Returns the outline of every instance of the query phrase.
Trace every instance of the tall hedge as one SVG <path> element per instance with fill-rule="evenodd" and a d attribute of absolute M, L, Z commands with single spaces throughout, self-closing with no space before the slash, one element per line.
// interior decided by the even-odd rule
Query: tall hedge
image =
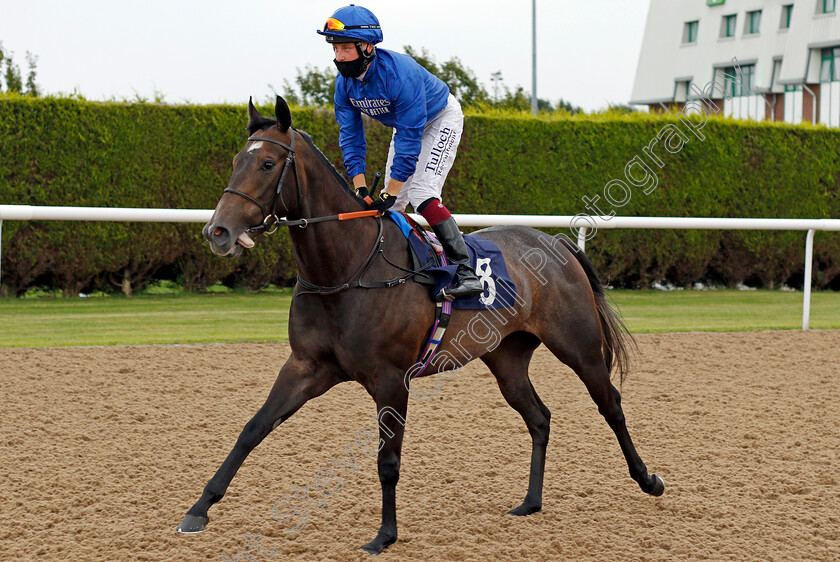
<path fill-rule="evenodd" d="M 618 215 L 639 216 L 811 218 L 840 218 L 840 129 L 712 119 L 699 131 L 706 139 L 702 141 L 677 117 L 630 116 L 568 118 L 549 121 L 475 116 L 469 119 L 454 173 L 456 180 L 447 184 L 457 211 L 571 215 L 590 213 L 581 197 L 601 196 L 601 210 L 607 213 L 614 207 L 604 201 L 604 186 L 613 179 L 625 179 L 625 166 L 637 155 L 657 173 L 658 187 L 649 195 L 633 187 L 630 202 L 615 210 Z M 646 286 L 651 280 L 666 279 L 684 285 L 704 278 L 733 285 L 747 280 L 770 288 L 785 282 L 802 284 L 805 232 L 673 230 L 600 230 L 586 248 L 602 276 L 619 286 Z M 840 282 L 840 234 L 819 233 L 815 241 L 816 285 L 822 287 Z M 673 155 L 662 148 L 662 140 L 654 147 L 664 167 L 655 166 L 643 150 L 669 124 L 677 126 L 689 141 Z"/>
<path fill-rule="evenodd" d="M 840 130 L 711 119 L 701 131 L 703 142 L 675 117 L 646 115 L 539 119 L 523 115 L 468 115 L 458 156 L 443 194 L 449 208 L 458 213 L 564 214 L 589 213 L 581 197 L 601 196 L 600 207 L 606 213 L 615 207 L 604 201 L 603 188 L 612 179 L 624 179 L 625 165 L 637 155 L 655 170 L 659 186 L 648 195 L 634 186 L 630 200 L 616 211 L 618 215 L 813 218 L 840 217 Z M 246 106 L 174 106 L 137 103 L 100 103 L 61 98 L 37 99 L 0 95 L 0 204 L 183 208 L 213 208 L 229 178 L 232 158 L 245 141 Z M 67 294 L 128 279 L 137 288 L 155 276 L 177 276 L 187 287 L 200 289 L 220 281 L 252 288 L 293 281 L 294 269 L 287 233 L 280 232 L 234 261 L 213 256 L 200 234 L 201 225 L 48 221 L 34 222 L 4 221 L 2 236 L 2 290 L 15 295 L 34 285 L 61 287 Z M 804 233 L 643 230 L 601 230 L 587 244 L 587 251 L 606 281 L 622 286 L 645 286 L 658 278 L 681 284 L 703 279 L 733 284 L 747 280 L 769 286 L 802 281 Z M 308 133 L 343 174 L 334 116 L 327 110 L 297 109 L 292 112 L 295 125 Z M 840 281 L 840 234 L 818 233 L 815 246 L 817 287 L 836 286 Z M 654 166 L 642 150 L 668 125 L 679 127 L 689 142 L 672 154 L 654 145 L 663 167 Z M 391 130 L 367 121 L 369 170 L 383 169 Z"/>
<path fill-rule="evenodd" d="M 228 182 L 232 159 L 247 137 L 245 106 L 168 106 L 149 104 L 100 103 L 63 99 L 38 99 L 0 96 L 0 204 L 117 207 L 187 208 L 212 209 Z M 54 221 L 29 222 L 5 221 L 3 225 L 2 282 L 6 293 L 16 294 L 35 284 L 59 287 L 69 294 L 76 294 L 83 288 L 109 285 L 128 278 L 137 289 L 155 275 L 177 275 L 187 288 L 202 288 L 223 280 L 255 289 L 270 283 L 290 283 L 294 278 L 294 267 L 287 232 L 281 231 L 236 261 L 215 257 L 201 236 L 201 225 Z M 295 111 L 295 125 L 308 131 L 331 156 L 337 155 L 336 126 L 329 118 L 309 109 Z M 378 136 L 384 139 L 387 132 L 383 128 Z M 271 107 L 262 109 L 271 116 Z"/>

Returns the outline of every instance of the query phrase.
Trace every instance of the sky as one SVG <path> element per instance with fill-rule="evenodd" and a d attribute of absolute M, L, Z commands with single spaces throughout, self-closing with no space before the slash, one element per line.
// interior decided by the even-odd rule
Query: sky
<path fill-rule="evenodd" d="M 0 40 L 26 76 L 26 50 L 38 56 L 37 82 L 44 94 L 77 93 L 91 100 L 153 99 L 160 94 L 167 103 L 246 103 L 249 96 L 262 101 L 283 93 L 284 78 L 293 84 L 299 67 L 333 68 L 331 47 L 315 32 L 336 9 L 346 4 L 344 0 L 252 0 L 244 3 L 225 0 L 25 0 L 0 0 Z M 537 26 L 537 95 L 554 103 L 561 98 L 590 111 L 629 101 L 650 0 L 536 0 Z M 532 0 L 366 0 L 360 4 L 374 11 L 383 27 L 383 48 L 401 51 L 405 45 L 427 49 L 439 63 L 457 56 L 493 94 L 491 74 L 501 70 L 504 86 L 531 89 L 531 40 Z"/>

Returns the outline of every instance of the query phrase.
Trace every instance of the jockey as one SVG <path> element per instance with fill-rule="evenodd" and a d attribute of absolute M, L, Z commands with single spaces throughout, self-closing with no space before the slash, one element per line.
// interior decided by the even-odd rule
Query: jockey
<path fill-rule="evenodd" d="M 441 201 L 442 187 L 455 158 L 463 127 L 464 118 L 460 105 L 444 83 L 421 66 L 410 56 L 375 47 L 384 37 L 375 14 L 365 8 L 351 4 L 337 10 L 318 33 L 324 35 L 333 48 L 338 72 L 334 98 L 336 118 L 340 128 L 340 144 L 346 168 L 356 189 L 365 187 L 365 159 L 366 145 L 362 117 L 363 113 L 394 129 L 387 162 L 385 184 L 380 196 L 370 207 L 382 211 L 387 209 L 404 210 L 408 203 L 425 218 L 435 233 L 451 263 L 458 265 L 454 283 L 436 296 L 437 301 L 479 295 L 484 289 L 470 265 L 469 255 L 462 235 L 450 213 Z"/>

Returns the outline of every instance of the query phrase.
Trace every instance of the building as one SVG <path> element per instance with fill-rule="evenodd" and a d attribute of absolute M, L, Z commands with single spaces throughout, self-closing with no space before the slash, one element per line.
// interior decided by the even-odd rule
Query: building
<path fill-rule="evenodd" d="M 680 110 L 686 101 L 709 96 L 725 116 L 797 123 L 804 121 L 840 127 L 840 21 L 835 0 L 651 0 L 632 96 L 632 104 L 649 106 L 651 111 Z"/>

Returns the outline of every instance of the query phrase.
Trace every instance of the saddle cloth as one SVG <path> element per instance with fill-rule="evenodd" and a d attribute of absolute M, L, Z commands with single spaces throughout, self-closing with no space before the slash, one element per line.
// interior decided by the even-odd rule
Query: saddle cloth
<path fill-rule="evenodd" d="M 465 299 L 456 299 L 451 305 L 456 309 L 473 309 L 506 308 L 513 306 L 516 300 L 516 285 L 509 276 L 503 255 L 497 245 L 490 241 L 475 235 L 463 235 L 470 257 L 470 261 L 484 289 L 483 293 L 477 296 Z M 431 281 L 415 278 L 418 282 L 430 284 L 434 282 L 433 295 L 453 282 L 457 266 L 449 264 L 433 233 L 426 231 L 404 213 L 388 211 L 387 216 L 397 224 L 409 243 L 417 262 L 416 270 L 434 262 L 423 270 Z"/>

